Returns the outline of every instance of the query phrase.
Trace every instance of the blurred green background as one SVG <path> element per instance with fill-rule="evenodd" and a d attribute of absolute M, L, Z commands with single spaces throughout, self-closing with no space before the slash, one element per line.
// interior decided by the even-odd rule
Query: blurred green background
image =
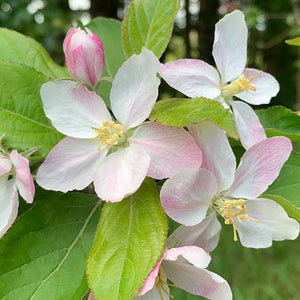
<path fill-rule="evenodd" d="M 199 58 L 214 65 L 211 53 L 214 36 L 214 25 L 223 15 L 237 9 L 244 11 L 249 30 L 248 47 L 248 66 L 260 69 L 273 74 L 280 83 L 280 91 L 277 97 L 272 99 L 270 105 L 283 105 L 293 110 L 300 110 L 300 47 L 289 46 L 283 41 L 300 35 L 300 0 L 246 0 L 242 1 L 212 0 L 181 0 L 181 6 L 176 18 L 173 35 L 167 50 L 162 58 L 162 62 L 184 58 Z M 224 227 L 218 247 L 212 254 L 212 260 L 209 269 L 226 278 L 233 290 L 234 298 L 240 300 L 259 299 L 300 299 L 300 239 L 293 241 L 275 242 L 272 248 L 260 250 L 248 249 L 241 247 L 239 242 L 233 242 L 231 228 Z M 56 63 L 64 65 L 64 58 L 62 48 L 62 43 L 67 30 L 79 22 L 86 26 L 93 17 L 102 16 L 122 20 L 131 0 L 0 0 L 0 27 L 6 27 L 16 30 L 37 40 L 44 46 Z M 180 94 L 162 83 L 160 98 L 173 97 Z M 195 296 L 189 295 L 179 290 L 174 290 L 175 299 L 189 300 L 202 298 Z"/>

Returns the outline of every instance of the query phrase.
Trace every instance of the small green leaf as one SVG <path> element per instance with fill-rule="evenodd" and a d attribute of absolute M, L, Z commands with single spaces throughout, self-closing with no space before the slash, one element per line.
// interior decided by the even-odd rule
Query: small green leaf
<path fill-rule="evenodd" d="M 90 287 L 93 293 L 98 300 L 117 300 L 115 299 L 131 300 L 136 293 L 155 265 L 162 254 L 165 243 L 167 232 L 167 221 L 166 216 L 160 204 L 159 197 L 154 181 L 148 177 L 136 193 L 117 203 L 107 203 L 104 207 L 98 227 L 91 252 L 88 258 L 87 273 Z"/>
<path fill-rule="evenodd" d="M 299 46 L 300 46 L 300 37 L 296 37 L 296 38 L 285 40 L 285 41 L 288 45 Z"/>
<path fill-rule="evenodd" d="M 38 146 L 43 147 L 37 152 L 45 157 L 52 148 L 64 136 L 55 130 L 44 114 L 42 102 L 40 96 L 40 88 L 42 84 L 50 80 L 50 79 L 30 66 L 12 62 L 4 61 L 0 61 L 0 135 L 7 132 L 4 143 L 16 149 L 26 150 Z"/>
<path fill-rule="evenodd" d="M 23 35 L 15 31 L 4 28 L 0 28 L 0 59 L 7 60 L 15 62 L 27 64 L 51 79 L 48 80 L 51 80 L 63 77 L 71 77 L 67 69 L 57 65 L 53 61 L 49 56 L 43 47 L 33 39 L 29 37 Z"/>
<path fill-rule="evenodd" d="M 209 99 L 201 98 L 185 99 L 176 98 L 170 99 L 162 100 L 156 103 L 149 118 L 152 120 L 156 120 L 161 123 L 168 126 L 184 127 L 194 123 L 200 122 L 208 119 L 213 120 L 217 125 L 225 130 L 230 135 L 235 138 L 238 138 L 233 119 L 232 114 L 219 103 Z"/>
<path fill-rule="evenodd" d="M 34 200 L 35 205 L 19 218 L 0 242 L 0 299 L 5 300 L 53 300 L 62 299 L 67 300 L 80 299 L 87 292 L 88 288 L 85 272 L 86 259 L 91 247 L 93 238 L 100 215 L 100 203 L 97 196 L 77 193 L 67 194 L 51 192 L 38 189 Z"/>
<path fill-rule="evenodd" d="M 289 138 L 293 141 L 300 141 L 300 116 L 288 109 L 284 107 L 280 106 L 274 106 L 266 109 L 256 110 L 256 114 L 257 114 L 265 130 L 268 137 L 277 136 L 285 136 Z"/>
<path fill-rule="evenodd" d="M 133 54 L 139 54 L 143 46 L 153 51 L 156 56 L 160 57 L 164 51 L 170 39 L 176 14 L 179 8 L 180 0 L 135 0 L 130 3 L 127 13 L 122 23 L 123 41 L 124 49 L 128 58 Z"/>

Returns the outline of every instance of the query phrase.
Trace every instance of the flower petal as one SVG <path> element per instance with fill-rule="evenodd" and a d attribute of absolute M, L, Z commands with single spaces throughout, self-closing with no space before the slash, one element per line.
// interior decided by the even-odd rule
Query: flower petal
<path fill-rule="evenodd" d="M 245 149 L 247 149 L 259 142 L 267 138 L 263 127 L 258 117 L 251 107 L 247 104 L 243 102 L 239 101 L 232 101 L 230 102 L 233 112 L 233 116 L 235 121 L 235 125 L 240 139 L 241 143 Z"/>
<path fill-rule="evenodd" d="M 266 139 L 256 144 L 247 150 L 241 159 L 240 164 L 236 171 L 235 179 L 231 188 L 226 194 L 236 198 L 255 198 L 265 191 L 268 187 L 277 177 L 283 165 L 288 158 L 292 149 L 292 145 L 289 139 L 283 136 L 279 136 Z"/>
<path fill-rule="evenodd" d="M 201 164 L 201 151 L 190 134 L 182 128 L 178 128 L 165 126 L 157 122 L 149 122 L 144 124 L 143 124 L 137 128 L 130 140 L 136 144 L 141 145 L 151 157 L 151 163 L 148 171 L 147 176 L 157 179 L 171 177 L 184 168 L 199 168 Z"/>
<path fill-rule="evenodd" d="M 8 157 L 4 156 L 0 156 L 0 176 L 1 176 L 9 172 L 11 168 L 11 166 L 12 166 L 10 161 Z"/>
<path fill-rule="evenodd" d="M 93 138 L 96 134 L 92 127 L 100 128 L 102 120 L 111 120 L 111 117 L 103 100 L 94 92 L 89 91 L 86 87 L 73 81 L 59 80 L 43 84 L 41 88 L 41 95 L 46 116 L 50 119 L 54 127 L 59 131 L 71 137 L 78 138 Z"/>
<path fill-rule="evenodd" d="M 166 243 L 167 243 L 168 248 L 173 248 L 176 244 L 176 247 L 188 246 L 192 246 L 192 245 L 200 247 L 209 253 L 215 249 L 218 243 L 221 229 L 221 225 L 217 219 L 215 213 L 213 213 L 203 219 L 199 224 L 192 226 L 186 226 L 182 225 L 177 228 L 167 239 Z"/>
<path fill-rule="evenodd" d="M 143 295 L 134 297 L 133 299 L 140 300 L 168 300 L 170 299 L 169 294 L 170 296 L 170 290 L 168 285 L 164 284 L 163 286 L 164 290 L 163 291 L 162 289 L 160 294 L 158 290 L 155 285 L 150 291 Z"/>
<path fill-rule="evenodd" d="M 70 191 L 75 189 L 80 190 L 84 188 L 92 182 L 94 172 L 99 166 L 107 153 L 106 149 L 99 151 L 97 149 L 97 145 L 88 142 L 87 140 L 75 139 L 67 137 L 60 141 L 51 151 L 39 169 L 37 175 L 37 183 L 45 189 L 65 192 Z"/>
<path fill-rule="evenodd" d="M 216 179 L 218 183 L 218 192 L 224 191 L 230 187 L 233 181 L 236 165 L 236 160 L 227 138 L 225 132 L 213 123 L 209 121 L 205 121 L 200 123 L 190 125 L 189 130 L 192 135 L 196 141 L 201 150 L 202 154 L 202 163 L 201 168 L 205 168 L 214 174 Z"/>
<path fill-rule="evenodd" d="M 244 15 L 240 10 L 236 10 L 231 13 L 226 15 L 216 24 L 215 29 L 215 38 L 213 48 L 213 55 L 218 69 L 221 75 L 222 83 L 224 84 L 237 78 L 242 72 L 244 68 L 246 63 L 247 53 L 247 38 L 248 32 L 245 20 L 244 19 Z"/>
<path fill-rule="evenodd" d="M 116 75 L 113 82 L 110 97 L 112 110 L 117 120 L 123 125 L 125 130 L 135 127 L 143 122 L 149 115 L 154 105 L 158 95 L 158 87 L 160 83 L 157 73 L 160 64 L 158 58 L 149 50 L 143 47 L 141 54 L 137 55 L 133 55 L 121 66 Z"/>
<path fill-rule="evenodd" d="M 19 206 L 17 189 L 15 183 L 13 179 L 9 180 L 8 179 L 7 177 L 4 177 L 0 178 L 0 238 L 2 237 L 11 226 L 15 220 L 17 216 L 18 212 L 18 204 Z"/>
<path fill-rule="evenodd" d="M 167 215 L 176 221 L 187 226 L 195 225 L 201 222 L 205 218 L 207 210 L 209 207 L 213 198 L 217 191 L 217 183 L 213 174 L 209 171 L 205 169 L 185 169 L 166 181 L 162 187 L 160 195 L 161 199 L 161 203 Z"/>
<path fill-rule="evenodd" d="M 172 87 L 189 97 L 205 97 L 213 99 L 220 95 L 220 77 L 216 69 L 203 61 L 194 59 L 181 59 L 179 60 L 160 65 L 159 73 L 164 80 Z"/>
<path fill-rule="evenodd" d="M 150 157 L 142 147 L 136 144 L 132 144 L 128 147 L 120 149 L 113 153 L 109 154 L 101 165 L 94 174 L 94 180 L 95 190 L 98 196 L 103 200 L 110 202 L 117 202 L 134 193 L 141 185 L 148 171 L 150 163 Z"/>
<path fill-rule="evenodd" d="M 235 96 L 251 104 L 255 105 L 264 104 L 268 104 L 272 97 L 276 96 L 279 91 L 279 84 L 277 80 L 271 75 L 267 73 L 263 72 L 259 76 L 250 82 L 256 86 L 256 91 L 249 90 L 248 92 L 245 91 Z M 246 77 L 249 70 L 248 78 L 255 77 L 260 71 L 255 69 L 247 68 L 243 70 L 242 74 Z"/>
<path fill-rule="evenodd" d="M 282 240 L 289 239 L 293 240 L 296 239 L 299 233 L 299 223 L 295 220 L 289 217 L 283 208 L 278 204 L 270 199 L 258 198 L 259 199 L 245 201 L 245 205 L 247 206 L 247 214 L 251 217 L 259 220 L 258 223 L 252 220 L 248 221 L 243 220 L 240 224 L 237 220 L 235 221 L 240 230 L 238 233 L 242 245 L 246 247 L 257 248 L 266 248 L 272 246 L 272 240 L 280 241 Z"/>
<path fill-rule="evenodd" d="M 28 204 L 33 202 L 33 200 L 35 192 L 35 188 L 29 165 L 29 160 L 26 158 L 22 156 L 15 150 L 13 150 L 10 155 L 10 159 L 15 168 L 16 177 L 15 181 L 20 194 Z"/>

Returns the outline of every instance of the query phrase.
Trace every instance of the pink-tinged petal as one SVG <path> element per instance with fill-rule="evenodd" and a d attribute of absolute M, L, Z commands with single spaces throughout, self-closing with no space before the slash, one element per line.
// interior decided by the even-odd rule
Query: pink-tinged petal
<path fill-rule="evenodd" d="M 186 226 L 182 225 L 177 228 L 167 239 L 166 243 L 168 248 L 175 247 L 190 246 L 194 245 L 200 247 L 209 253 L 215 249 L 218 243 L 221 229 L 221 226 L 217 218 L 215 213 L 211 213 L 210 215 L 206 217 L 198 224 L 194 226 Z"/>
<path fill-rule="evenodd" d="M 128 147 L 117 150 L 117 151 L 108 155 L 103 162 L 97 169 L 94 175 L 94 180 L 95 190 L 98 196 L 103 200 L 110 202 L 117 202 L 134 193 L 141 185 L 148 171 L 151 158 L 141 146 L 132 144 Z"/>
<path fill-rule="evenodd" d="M 249 70 L 248 78 L 254 77 L 258 75 L 258 77 L 252 80 L 251 83 L 255 85 L 256 91 L 249 90 L 248 92 L 245 91 L 235 96 L 251 104 L 255 105 L 264 104 L 268 104 L 272 97 L 276 96 L 279 91 L 279 84 L 277 80 L 271 75 L 267 73 L 263 72 L 259 75 L 257 74 L 260 72 L 259 70 L 247 68 L 248 69 L 244 69 L 242 74 L 246 77 Z"/>
<path fill-rule="evenodd" d="M 15 150 L 13 150 L 10 155 L 10 159 L 15 168 L 15 172 L 16 176 L 15 181 L 16 184 L 20 194 L 28 204 L 33 202 L 33 200 L 35 192 L 35 188 L 29 165 L 29 160 L 26 158 L 22 156 Z"/>
<path fill-rule="evenodd" d="M 199 123 L 190 125 L 189 130 L 192 135 L 196 141 L 201 150 L 202 154 L 202 163 L 201 168 L 205 168 L 214 174 L 217 180 L 218 184 L 218 192 L 224 191 L 230 187 L 234 179 L 234 175 L 236 167 L 236 162 L 235 157 L 232 150 L 224 131 L 218 127 L 212 122 L 208 121 L 206 121 Z"/>
<path fill-rule="evenodd" d="M 65 192 L 70 191 L 75 189 L 80 190 L 86 187 L 92 182 L 94 173 L 106 156 L 108 150 L 104 149 L 100 151 L 97 150 L 98 145 L 94 142 L 90 144 L 87 140 L 75 139 L 67 137 L 60 141 L 50 152 L 41 166 L 38 171 L 36 180 L 39 185 L 46 189 Z"/>
<path fill-rule="evenodd" d="M 282 136 L 266 139 L 248 149 L 241 159 L 239 167 L 237 168 L 234 182 L 227 194 L 235 198 L 255 198 L 262 194 L 277 177 L 283 165 L 290 155 L 292 149 L 292 145 L 289 139 Z"/>
<path fill-rule="evenodd" d="M 96 299 L 92 293 L 90 293 L 88 299 L 89 300 L 96 300 Z"/>
<path fill-rule="evenodd" d="M 160 83 L 157 73 L 160 64 L 158 58 L 149 50 L 143 47 L 141 54 L 137 55 L 133 55 L 121 66 L 116 75 L 113 82 L 110 97 L 112 110 L 117 120 L 124 126 L 125 130 L 135 127 L 143 122 L 149 115 L 154 105 L 158 95 L 158 87 Z"/>
<path fill-rule="evenodd" d="M 205 269 L 198 268 L 190 264 L 184 262 L 172 261 L 163 261 L 163 267 L 167 277 L 179 287 L 192 294 L 199 295 L 205 297 L 209 299 L 218 300 L 228 300 L 232 299 L 232 294 L 229 286 L 227 282 L 223 278 L 216 274 Z"/>
<path fill-rule="evenodd" d="M 177 261 L 181 263 L 189 263 L 193 265 L 198 268 L 206 268 L 209 264 L 211 260 L 210 256 L 206 251 L 199 247 L 195 246 L 183 246 L 185 247 L 174 248 L 168 249 L 165 257 L 164 260 L 171 261 Z"/>
<path fill-rule="evenodd" d="M 170 290 L 168 285 L 166 284 L 163 285 L 164 291 L 162 288 L 160 294 L 158 290 L 155 285 L 150 291 L 143 295 L 134 297 L 133 299 L 140 300 L 168 300 L 170 299 L 169 294 L 170 296 Z"/>
<path fill-rule="evenodd" d="M 241 143 L 245 149 L 249 149 L 250 147 L 263 140 L 266 139 L 266 135 L 263 126 L 262 126 L 258 117 L 251 107 L 247 104 L 243 102 L 239 101 L 231 101 L 230 103 L 232 108 L 234 120 L 235 120 L 235 124 Z"/>
<path fill-rule="evenodd" d="M 140 296 L 143 295 L 153 288 L 155 284 L 155 280 L 158 274 L 160 266 L 163 260 L 167 254 L 167 250 L 165 247 L 163 254 L 152 271 L 150 273 L 147 278 L 143 284 L 143 286 L 139 289 L 138 293 Z"/>
<path fill-rule="evenodd" d="M 165 126 L 157 122 L 150 122 L 143 124 L 137 128 L 130 140 L 132 142 L 142 146 L 151 157 L 151 163 L 148 171 L 147 176 L 157 179 L 172 177 L 174 175 L 184 168 L 199 168 L 202 160 L 201 151 L 190 134 L 182 128 L 178 128 Z"/>
<path fill-rule="evenodd" d="M 253 220 L 247 221 L 244 220 L 240 223 L 237 219 L 235 221 L 240 230 L 238 233 L 242 245 L 246 247 L 257 248 L 266 248 L 272 246 L 272 240 L 279 241 L 287 239 L 293 240 L 296 239 L 299 233 L 299 223 L 295 220 L 289 217 L 283 208 L 279 204 L 269 199 L 259 198 L 257 199 L 244 201 L 247 208 L 247 215 L 260 221 L 259 222 L 251 221 Z"/>
<path fill-rule="evenodd" d="M 92 127 L 100 128 L 103 120 L 111 120 L 111 117 L 103 100 L 94 92 L 88 90 L 85 86 L 80 85 L 73 81 L 61 80 L 44 83 L 41 88 L 41 96 L 46 116 L 50 119 L 54 127 L 59 131 L 68 136 L 76 138 L 93 138 L 96 134 Z"/>
<path fill-rule="evenodd" d="M 0 238 L 2 237 L 11 226 L 15 220 L 17 216 L 18 212 L 18 204 L 19 206 L 17 189 L 13 179 L 10 180 L 9 181 L 7 177 L 3 177 L 1 178 L 0 179 Z"/>
<path fill-rule="evenodd" d="M 165 63 L 167 64 L 161 64 L 159 71 L 162 78 L 172 87 L 189 97 L 204 97 L 214 99 L 220 95 L 220 77 L 216 69 L 203 61 L 194 59 L 181 59 L 176 61 Z"/>
<path fill-rule="evenodd" d="M 209 171 L 205 169 L 185 169 L 166 181 L 162 187 L 160 195 L 162 205 L 167 215 L 179 223 L 189 226 L 195 225 L 201 222 L 204 218 L 213 198 L 217 191 L 217 183 L 213 174 Z"/>
<path fill-rule="evenodd" d="M 247 38 L 248 32 L 243 12 L 236 10 L 231 13 L 226 15 L 216 24 L 215 29 L 215 38 L 213 48 L 213 55 L 218 69 L 221 75 L 222 83 L 224 84 L 237 78 L 242 72 L 244 68 L 246 63 L 247 53 Z"/>
<path fill-rule="evenodd" d="M 9 172 L 11 168 L 11 166 L 12 166 L 10 161 L 8 157 L 4 156 L 0 156 L 0 176 L 1 176 Z"/>

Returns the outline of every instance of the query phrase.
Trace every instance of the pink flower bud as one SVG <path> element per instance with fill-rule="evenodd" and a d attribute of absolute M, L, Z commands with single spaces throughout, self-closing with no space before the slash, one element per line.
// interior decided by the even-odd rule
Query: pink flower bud
<path fill-rule="evenodd" d="M 101 78 L 104 66 L 104 54 L 103 45 L 99 37 L 86 28 L 86 31 L 82 30 L 79 28 L 71 28 L 68 32 L 64 40 L 63 47 L 64 50 L 66 63 L 69 71 L 78 82 L 91 86 L 93 88 L 95 88 Z"/>

